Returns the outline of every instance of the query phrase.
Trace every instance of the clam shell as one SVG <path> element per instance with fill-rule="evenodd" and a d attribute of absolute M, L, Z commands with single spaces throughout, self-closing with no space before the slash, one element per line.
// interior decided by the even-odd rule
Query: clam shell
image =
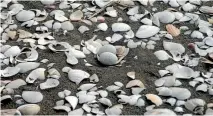
<path fill-rule="evenodd" d="M 196 7 L 196 6 L 190 3 L 187 3 L 183 5 L 182 8 L 184 11 L 189 12 L 193 11 Z"/>
<path fill-rule="evenodd" d="M 117 63 L 118 59 L 116 55 L 110 52 L 105 52 L 101 54 L 100 55 L 98 58 L 98 59 L 102 64 L 107 65 L 115 65 Z M 116 50 L 115 48 L 115 52 L 116 54 Z"/>
<path fill-rule="evenodd" d="M 1 72 L 1 76 L 4 77 L 10 77 L 16 75 L 18 72 L 19 74 L 20 68 L 16 67 L 8 67 L 6 68 L 2 71 Z"/>
<path fill-rule="evenodd" d="M 146 98 L 156 105 L 157 106 L 159 106 L 163 104 L 163 103 L 162 99 L 158 96 L 154 94 L 146 94 Z"/>
<path fill-rule="evenodd" d="M 166 108 L 162 109 L 153 109 L 148 111 L 144 113 L 144 116 L 157 115 L 155 114 L 159 115 L 162 115 L 163 116 L 163 115 L 176 116 L 176 115 L 172 110 L 168 109 L 164 109 Z"/>
<path fill-rule="evenodd" d="M 207 37 L 202 41 L 204 41 L 206 45 L 213 47 L 213 38 L 211 37 Z"/>
<path fill-rule="evenodd" d="M 188 89 L 184 88 L 173 87 L 171 88 L 170 88 L 172 92 L 172 95 L 171 96 L 176 98 L 180 100 L 184 100 L 190 98 L 191 97 L 191 93 Z M 181 93 L 183 94 L 180 94 Z"/>
<path fill-rule="evenodd" d="M 74 30 L 74 28 L 73 24 L 69 21 L 64 21 L 66 22 L 61 23 L 61 28 L 64 30 L 71 31 L 69 30 Z"/>
<path fill-rule="evenodd" d="M 168 32 L 169 33 L 173 36 L 175 37 L 179 35 L 180 35 L 180 30 L 173 25 L 172 24 L 168 24 L 167 26 L 166 24 L 166 28 Z"/>
<path fill-rule="evenodd" d="M 38 114 L 38 113 L 40 110 L 40 106 L 36 104 L 27 104 L 20 106 L 16 109 L 20 111 L 22 115 L 34 115 Z"/>
<path fill-rule="evenodd" d="M 109 107 L 113 106 L 112 105 L 111 101 L 109 99 L 105 98 L 101 98 L 100 97 L 99 102 Z"/>
<path fill-rule="evenodd" d="M 82 19 L 83 17 L 83 12 L 80 10 L 78 10 L 74 12 L 70 15 L 70 20 L 74 21 L 78 21 Z"/>
<path fill-rule="evenodd" d="M 15 39 L 17 32 L 15 31 L 8 31 L 7 34 L 7 36 L 13 40 L 14 39 Z"/>
<path fill-rule="evenodd" d="M 78 59 L 72 55 L 66 52 L 65 53 L 67 57 L 67 61 L 66 59 L 67 63 L 68 63 L 72 65 L 74 65 L 78 64 Z"/>
<path fill-rule="evenodd" d="M 23 10 L 21 11 L 16 15 L 16 19 L 19 21 L 28 21 L 34 18 L 35 17 L 35 13 L 33 11 L 27 10 Z"/>
<path fill-rule="evenodd" d="M 40 92 L 36 91 L 23 91 L 22 93 L 22 97 L 26 102 L 33 103 L 37 103 L 42 101 L 43 100 L 43 96 Z"/>
<path fill-rule="evenodd" d="M 167 52 L 163 50 L 159 50 L 159 51 L 154 52 L 154 55 L 160 60 L 167 60 L 172 57 L 167 53 Z"/>
<path fill-rule="evenodd" d="M 137 87 L 145 88 L 144 84 L 139 80 L 132 80 L 128 82 L 126 86 L 126 88 Z"/>
<path fill-rule="evenodd" d="M 19 47 L 17 46 L 13 46 L 11 47 L 4 52 L 5 57 L 9 57 L 12 56 L 13 57 L 19 54 L 20 54 L 21 51 Z"/>
<path fill-rule="evenodd" d="M 139 8 L 139 6 L 136 6 L 132 8 L 127 11 L 128 16 L 129 15 L 133 15 L 138 14 L 139 10 L 138 12 Z"/>
<path fill-rule="evenodd" d="M 82 84 L 78 89 L 82 91 L 86 91 L 96 86 L 96 84 L 93 84 L 90 83 L 86 84 Z"/>
<path fill-rule="evenodd" d="M 105 23 L 101 23 L 96 27 L 99 29 L 103 31 L 107 31 L 108 27 L 109 26 Z"/>
<path fill-rule="evenodd" d="M 26 85 L 26 82 L 24 80 L 20 79 L 15 79 L 17 80 L 14 80 L 9 83 L 4 87 L 6 88 L 10 88 L 15 89 L 20 87 L 21 86 Z"/>
<path fill-rule="evenodd" d="M 55 0 L 41 0 L 41 3 L 45 5 L 47 5 L 54 4 Z"/>
<path fill-rule="evenodd" d="M 141 38 L 148 38 L 157 34 L 160 30 L 161 29 L 155 26 L 144 25 L 140 26 L 140 27 L 136 33 L 136 37 Z"/>
<path fill-rule="evenodd" d="M 69 102 L 69 103 L 74 111 L 74 109 L 75 109 L 78 103 L 78 98 L 74 96 L 68 96 L 64 98 Z"/>
<path fill-rule="evenodd" d="M 106 114 L 109 115 L 119 115 L 123 112 L 122 111 L 123 108 L 118 106 L 118 105 L 116 105 L 110 108 L 107 108 L 105 111 Z M 120 105 L 122 104 L 118 104 Z"/>
<path fill-rule="evenodd" d="M 22 62 L 24 63 L 20 63 L 15 66 L 21 69 L 20 70 L 19 72 L 21 73 L 24 73 L 34 69 L 38 67 L 39 67 L 40 63 L 36 62 Z"/>
<path fill-rule="evenodd" d="M 62 111 L 70 112 L 71 110 L 71 108 L 67 106 L 55 106 L 54 109 L 57 110 L 64 110 Z"/>
<path fill-rule="evenodd" d="M 131 88 L 132 93 L 133 95 L 137 95 L 141 93 L 145 88 L 135 87 L 133 88 Z"/>
<path fill-rule="evenodd" d="M 122 39 L 124 37 L 120 34 L 116 33 L 115 32 L 112 36 L 111 40 L 108 42 L 113 43 L 114 43 Z"/>
<path fill-rule="evenodd" d="M 196 91 L 208 92 L 207 91 L 208 85 L 204 83 L 202 84 L 198 86 L 197 85 Z"/>
<path fill-rule="evenodd" d="M 40 80 L 44 80 L 45 78 L 45 70 L 47 69 L 42 68 L 38 68 L 34 70 L 27 76 L 26 81 L 28 83 L 34 83 L 35 80 L 39 79 Z"/>
<path fill-rule="evenodd" d="M 128 24 L 124 23 L 113 23 L 112 26 L 112 31 L 114 32 L 127 31 L 131 29 L 131 28 Z"/>
<path fill-rule="evenodd" d="M 43 83 L 40 84 L 40 89 L 45 90 L 43 89 L 48 89 L 57 87 L 59 85 L 59 81 L 56 79 L 50 79 L 52 78 L 48 79 Z"/>
<path fill-rule="evenodd" d="M 209 14 L 213 14 L 213 8 L 209 6 L 201 6 L 199 9 L 201 12 Z"/>
<path fill-rule="evenodd" d="M 69 112 L 68 115 L 71 115 L 69 116 L 74 115 L 80 115 L 78 116 L 83 115 L 84 111 L 82 108 L 80 108 Z"/>
<path fill-rule="evenodd" d="M 82 80 L 90 77 L 90 74 L 82 70 L 74 69 L 72 69 L 68 71 L 68 75 L 69 79 L 77 84 L 79 84 Z"/>
<path fill-rule="evenodd" d="M 127 76 L 130 77 L 131 79 L 135 79 L 135 72 L 133 71 L 129 72 L 128 71 Z"/>
<path fill-rule="evenodd" d="M 174 21 L 175 19 L 175 15 L 172 13 L 168 11 L 161 11 L 163 12 L 159 12 L 153 15 L 154 17 L 158 17 L 158 18 L 161 23 L 170 23 Z"/>
<path fill-rule="evenodd" d="M 185 107 L 189 110 L 194 112 L 195 113 L 203 114 L 203 110 L 205 109 L 203 109 L 205 104 L 206 104 L 204 100 L 198 98 L 194 98 L 194 99 L 187 100 L 185 104 Z"/>
<path fill-rule="evenodd" d="M 197 30 L 193 31 L 191 34 L 191 37 L 194 38 L 203 39 L 204 37 L 204 35 L 199 31 L 195 31 Z"/>
<path fill-rule="evenodd" d="M 78 31 L 82 34 L 87 31 L 89 31 L 89 28 L 86 26 L 80 26 L 78 29 Z"/>
<path fill-rule="evenodd" d="M 100 55 L 105 52 L 109 52 L 115 54 L 116 54 L 116 49 L 113 45 L 109 44 L 102 46 L 97 53 L 99 55 Z"/>

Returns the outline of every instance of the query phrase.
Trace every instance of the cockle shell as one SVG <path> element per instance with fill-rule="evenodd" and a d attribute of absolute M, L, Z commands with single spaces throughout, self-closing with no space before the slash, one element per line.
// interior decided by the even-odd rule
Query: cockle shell
<path fill-rule="evenodd" d="M 173 25 L 172 24 L 168 24 L 167 26 L 166 24 L 166 28 L 168 32 L 169 33 L 173 36 L 175 37 L 179 35 L 180 34 L 180 30 Z"/>

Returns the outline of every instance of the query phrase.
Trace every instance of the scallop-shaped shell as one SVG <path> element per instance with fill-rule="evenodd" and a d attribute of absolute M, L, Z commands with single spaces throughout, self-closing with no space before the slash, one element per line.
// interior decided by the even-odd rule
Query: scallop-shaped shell
<path fill-rule="evenodd" d="M 167 26 L 166 24 L 166 28 L 168 32 L 169 33 L 173 36 L 175 37 L 179 35 L 180 35 L 180 30 L 173 25 L 172 24 L 168 24 Z"/>
<path fill-rule="evenodd" d="M 110 52 L 105 52 L 101 54 L 100 55 L 98 58 L 98 59 L 102 64 L 107 65 L 115 65 L 117 63 L 118 59 L 116 55 Z"/>
<path fill-rule="evenodd" d="M 105 52 L 109 52 L 115 54 L 116 54 L 116 49 L 113 45 L 109 44 L 102 46 L 99 50 L 97 54 L 99 55 Z"/>

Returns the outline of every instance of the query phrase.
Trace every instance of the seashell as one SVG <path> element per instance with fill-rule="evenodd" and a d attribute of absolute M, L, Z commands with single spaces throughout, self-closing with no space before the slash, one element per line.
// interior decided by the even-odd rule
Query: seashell
<path fill-rule="evenodd" d="M 110 16 L 111 17 L 117 17 L 118 12 L 116 10 L 112 9 L 113 10 L 106 10 L 108 11 L 103 14 Z"/>
<path fill-rule="evenodd" d="M 139 80 L 132 80 L 128 82 L 126 86 L 126 88 L 137 87 L 145 88 L 144 84 Z"/>
<path fill-rule="evenodd" d="M 123 87 L 123 83 L 117 81 L 113 83 L 116 84 L 114 85 L 121 87 Z"/>
<path fill-rule="evenodd" d="M 127 31 L 129 32 L 125 32 L 127 33 L 123 36 L 128 39 L 133 38 L 134 38 L 135 35 L 133 31 L 131 30 Z"/>
<path fill-rule="evenodd" d="M 21 73 L 24 73 L 34 69 L 38 67 L 39 67 L 40 63 L 36 62 L 22 62 L 24 63 L 20 63 L 15 66 L 21 69 L 20 70 L 19 72 Z"/>
<path fill-rule="evenodd" d="M 78 10 L 74 12 L 70 15 L 70 20 L 73 21 L 78 21 L 82 19 L 83 17 L 83 12 L 80 10 Z"/>
<path fill-rule="evenodd" d="M 38 68 L 34 70 L 27 76 L 26 81 L 28 83 L 34 83 L 35 80 L 39 79 L 40 80 L 44 80 L 45 78 L 45 73 L 44 73 L 46 69 L 42 68 Z"/>
<path fill-rule="evenodd" d="M 16 61 L 20 62 L 33 61 L 37 60 L 38 58 L 38 53 L 35 49 L 31 48 L 24 47 L 24 49 L 23 47 L 21 51 L 23 52 L 21 53 L 15 57 Z M 24 53 L 26 56 L 26 58 L 20 58 Z"/>
<path fill-rule="evenodd" d="M 9 88 L 14 89 L 19 88 L 21 86 L 26 85 L 26 82 L 24 80 L 20 79 L 15 79 L 17 80 L 14 80 L 9 83 L 5 86 L 5 88 Z"/>
<path fill-rule="evenodd" d="M 83 115 L 84 111 L 82 108 L 80 108 L 69 112 L 68 115 L 80 115 L 78 116 Z"/>
<path fill-rule="evenodd" d="M 20 68 L 16 67 L 8 67 L 3 70 L 1 70 L 1 76 L 4 77 L 10 77 L 16 75 L 18 72 L 19 74 Z"/>
<path fill-rule="evenodd" d="M 109 99 L 105 98 L 100 98 L 99 101 L 101 103 L 104 105 L 108 106 L 109 107 L 113 106 L 112 105 L 111 101 Z"/>
<path fill-rule="evenodd" d="M 128 15 L 133 15 L 138 14 L 139 10 L 138 12 L 139 8 L 139 6 L 135 6 L 135 7 L 129 9 L 127 12 Z"/>
<path fill-rule="evenodd" d="M 59 5 L 59 9 L 67 9 L 71 7 L 70 5 L 71 4 L 66 1 L 62 1 Z"/>
<path fill-rule="evenodd" d="M 176 102 L 176 99 L 174 98 L 170 98 L 165 101 L 170 104 L 172 106 L 174 106 Z"/>
<path fill-rule="evenodd" d="M 191 37 L 194 38 L 203 39 L 204 37 L 202 33 L 198 31 L 194 30 L 196 31 L 194 31 L 191 33 Z"/>
<path fill-rule="evenodd" d="M 17 32 L 15 31 L 8 31 L 7 34 L 7 36 L 13 40 L 15 39 Z"/>
<path fill-rule="evenodd" d="M 50 79 L 52 78 L 48 79 L 44 82 L 40 84 L 40 89 L 44 90 L 47 89 L 54 88 L 58 86 L 59 85 L 59 81 L 56 79 Z"/>
<path fill-rule="evenodd" d="M 19 111 L 16 110 L 18 109 L 3 109 L 1 110 L 1 114 L 2 116 L 15 115 L 21 115 Z"/>
<path fill-rule="evenodd" d="M 116 55 L 110 52 L 105 52 L 99 55 L 101 56 L 98 56 L 98 60 L 103 64 L 106 65 L 115 65 L 117 63 L 118 59 Z"/>
<path fill-rule="evenodd" d="M 199 29 L 200 32 L 207 34 L 207 36 L 211 36 L 210 37 L 213 35 L 213 31 L 211 30 L 212 29 L 206 26 L 201 26 Z M 205 24 L 200 24 L 203 25 Z"/>
<path fill-rule="evenodd" d="M 181 106 L 185 104 L 185 101 L 179 100 L 177 100 L 176 105 L 177 106 Z"/>
<path fill-rule="evenodd" d="M 40 92 L 36 91 L 23 91 L 22 93 L 22 97 L 26 102 L 33 103 L 38 103 L 42 101 L 43 100 L 43 96 Z"/>
<path fill-rule="evenodd" d="M 53 29 L 56 30 L 60 29 L 61 27 L 61 23 L 57 22 L 54 22 L 54 24 L 52 26 Z"/>
<path fill-rule="evenodd" d="M 47 27 L 51 29 L 53 26 L 54 20 L 49 20 L 43 23 L 46 27 Z"/>
<path fill-rule="evenodd" d="M 107 97 L 108 96 L 108 92 L 105 90 L 101 90 L 97 91 L 100 95 L 102 97 Z"/>
<path fill-rule="evenodd" d="M 182 107 L 175 107 L 174 111 L 177 112 L 184 112 Z"/>
<path fill-rule="evenodd" d="M 173 25 L 172 24 L 168 24 L 167 26 L 166 24 L 166 28 L 168 32 L 169 33 L 173 36 L 175 37 L 179 35 L 180 35 L 180 30 Z"/>
<path fill-rule="evenodd" d="M 133 71 L 129 72 L 128 71 L 127 76 L 130 77 L 131 79 L 135 79 L 135 72 Z"/>
<path fill-rule="evenodd" d="M 29 38 L 33 36 L 30 32 L 24 30 L 18 29 L 17 31 L 19 35 L 19 37 L 20 39 Z"/>
<path fill-rule="evenodd" d="M 41 3 L 45 5 L 49 5 L 54 4 L 55 0 L 41 0 Z"/>
<path fill-rule="evenodd" d="M 118 95 L 117 97 L 119 98 L 118 102 L 125 103 L 127 103 L 131 105 L 136 105 L 138 100 L 141 96 L 142 95 L 133 95 L 129 96 L 125 95 Z"/>
<path fill-rule="evenodd" d="M 87 94 L 85 94 L 77 96 L 79 97 L 79 102 L 80 104 L 90 102 L 96 99 L 96 96 Z"/>
<path fill-rule="evenodd" d="M 102 8 L 103 7 L 111 2 L 109 1 L 111 0 L 95 0 L 95 4 Z"/>
<path fill-rule="evenodd" d="M 146 25 L 144 25 L 140 26 L 140 27 L 136 33 L 136 37 L 141 38 L 148 38 L 157 34 L 160 30 L 158 27 Z"/>
<path fill-rule="evenodd" d="M 113 45 L 109 44 L 103 46 L 98 50 L 97 54 L 100 55 L 103 53 L 108 52 L 115 54 L 116 54 L 116 49 Z"/>
<path fill-rule="evenodd" d="M 72 65 L 74 65 L 78 64 L 78 59 L 72 55 L 66 52 L 65 53 L 66 57 L 67 55 L 67 61 L 66 59 L 67 63 L 68 63 Z"/>
<path fill-rule="evenodd" d="M 9 57 L 12 56 L 13 57 L 19 54 L 20 54 L 21 51 L 19 47 L 17 46 L 13 46 L 11 47 L 4 52 L 5 57 Z"/>
<path fill-rule="evenodd" d="M 121 90 L 114 90 L 114 94 L 119 95 L 125 95 L 127 93 L 125 91 Z"/>
<path fill-rule="evenodd" d="M 163 102 L 161 98 L 158 96 L 154 94 L 146 94 L 146 98 L 156 105 L 157 106 L 163 105 L 162 104 Z"/>
<path fill-rule="evenodd" d="M 64 98 L 69 102 L 69 103 L 74 111 L 74 109 L 75 109 L 78 103 L 78 98 L 74 96 L 68 96 Z"/>
<path fill-rule="evenodd" d="M 96 87 L 96 84 L 92 84 L 88 83 L 89 84 L 82 84 L 78 89 L 78 90 L 85 91 L 86 91 L 94 87 L 95 85 Z"/>
<path fill-rule="evenodd" d="M 161 78 L 155 81 L 155 86 L 159 87 L 160 86 L 169 86 L 167 87 L 171 86 L 175 86 L 174 85 L 176 81 L 176 78 L 172 76 L 168 76 Z"/>
<path fill-rule="evenodd" d="M 89 77 L 91 83 L 92 82 L 99 82 L 99 78 L 98 78 L 97 74 L 94 74 Z"/>
<path fill-rule="evenodd" d="M 113 23 L 112 26 L 112 31 L 114 32 L 127 31 L 131 29 L 131 28 L 128 24 L 124 23 Z"/>
<path fill-rule="evenodd" d="M 198 86 L 197 85 L 196 91 L 208 92 L 207 91 L 208 85 L 204 83 L 202 84 Z"/>
<path fill-rule="evenodd" d="M 49 15 L 52 16 L 53 16 L 57 14 L 61 15 L 65 15 L 65 14 L 63 10 L 55 10 L 51 11 Z"/>
<path fill-rule="evenodd" d="M 82 34 L 87 31 L 89 31 L 89 28 L 85 26 L 80 26 L 78 29 L 78 31 Z"/>
<path fill-rule="evenodd" d="M 163 115 L 176 116 L 176 115 L 172 110 L 164 108 L 165 109 L 155 109 L 149 110 L 143 114 L 145 115 L 143 116 L 157 115 L 155 114 L 159 115 Z"/>
<path fill-rule="evenodd" d="M 20 106 L 16 109 L 19 111 L 20 111 L 22 115 L 34 115 L 38 114 L 38 113 L 40 110 L 40 106 L 36 104 L 27 104 Z"/>
<path fill-rule="evenodd" d="M 107 31 L 108 27 L 106 23 L 101 23 L 96 27 L 99 29 L 103 31 Z"/>
<path fill-rule="evenodd" d="M 140 42 L 134 42 L 133 40 L 129 40 L 127 44 L 127 47 L 130 48 L 137 48 L 138 45 L 140 45 Z"/>
<path fill-rule="evenodd" d="M 162 23 L 167 23 L 165 24 L 169 23 L 172 23 L 175 19 L 175 15 L 174 14 L 170 12 L 165 10 L 166 11 L 159 12 L 154 14 L 153 17 L 158 17 L 159 21 Z"/>
<path fill-rule="evenodd" d="M 75 29 L 74 28 L 73 24 L 69 21 L 66 21 L 61 23 L 61 28 L 64 30 L 70 31 Z"/>
<path fill-rule="evenodd" d="M 52 68 L 48 70 L 48 76 L 46 77 L 51 77 L 57 79 L 59 79 L 61 76 L 59 72 L 57 72 L 59 71 L 54 68 Z"/>
<path fill-rule="evenodd" d="M 142 107 L 140 106 L 145 106 L 145 101 L 141 98 L 140 97 L 135 105 L 135 106 Z"/>
<path fill-rule="evenodd" d="M 68 77 L 71 81 L 77 83 L 75 84 L 79 84 L 82 80 L 90 77 L 90 74 L 82 70 L 76 69 L 72 69 L 68 67 L 64 67 L 62 70 L 63 72 L 67 72 L 68 73 Z"/>
<path fill-rule="evenodd" d="M 167 60 L 172 57 L 167 53 L 167 52 L 163 50 L 159 50 L 159 51 L 154 52 L 154 55 L 160 60 Z"/>
<path fill-rule="evenodd" d="M 188 89 L 184 88 L 173 87 L 169 89 L 173 92 L 172 93 L 171 96 L 176 98 L 180 100 L 184 100 L 190 98 L 191 94 L 191 93 Z M 181 91 L 182 94 L 180 94 Z"/>
<path fill-rule="evenodd" d="M 186 101 L 185 106 L 188 110 L 192 111 L 196 114 L 203 114 L 204 110 L 204 105 L 206 104 L 204 100 L 196 98 L 192 99 L 190 99 Z"/>
<path fill-rule="evenodd" d="M 65 111 L 67 112 L 70 112 L 71 110 L 71 108 L 67 106 L 63 105 L 65 106 L 61 105 L 63 106 L 56 106 L 52 109 Z"/>
<path fill-rule="evenodd" d="M 209 6 L 201 6 L 199 9 L 201 12 L 209 14 L 213 14 L 213 8 Z"/>
<path fill-rule="evenodd" d="M 178 1 L 182 1 L 180 0 L 171 0 L 170 2 L 169 0 L 169 5 L 171 5 L 173 7 L 179 7 Z"/>
<path fill-rule="evenodd" d="M 206 45 L 213 47 L 213 38 L 211 37 L 207 37 L 203 40 Z"/>
<path fill-rule="evenodd" d="M 111 36 L 113 37 L 109 40 L 107 40 L 111 43 L 114 43 L 122 39 L 124 37 L 120 34 L 115 33 Z"/>
<path fill-rule="evenodd" d="M 123 105 L 119 104 L 117 105 L 116 105 L 110 108 L 105 109 L 105 113 L 108 115 L 121 115 L 123 107 Z"/>
<path fill-rule="evenodd" d="M 196 6 L 190 3 L 187 3 L 183 5 L 182 8 L 184 11 L 189 12 L 194 11 L 192 10 L 196 9 Z"/>
<path fill-rule="evenodd" d="M 117 90 L 121 88 L 120 86 L 112 85 L 110 86 L 109 86 L 105 89 L 109 91 L 113 91 Z"/>
<path fill-rule="evenodd" d="M 21 11 L 16 15 L 16 19 L 19 21 L 23 21 L 22 22 L 31 20 L 32 19 L 35 17 L 35 13 L 33 11 L 27 10 L 23 10 Z"/>
<path fill-rule="evenodd" d="M 147 18 L 143 18 L 141 21 L 142 23 L 146 25 L 150 25 L 151 27 L 152 23 L 152 20 L 151 20 Z"/>
<path fill-rule="evenodd" d="M 144 89 L 145 91 L 145 88 L 135 87 L 133 88 L 131 88 L 132 93 L 133 95 L 137 95 L 141 93 L 139 92 L 142 92 Z"/>
<path fill-rule="evenodd" d="M 174 14 L 176 19 L 179 20 L 182 18 L 183 18 L 184 14 L 183 16 L 183 13 L 179 12 L 173 12 L 173 14 Z"/>
<path fill-rule="evenodd" d="M 188 79 L 194 76 L 195 73 L 194 73 L 193 69 L 189 68 L 190 67 L 181 66 L 181 68 L 180 66 L 178 70 L 177 68 L 177 70 L 173 72 L 173 76 L 178 77 L 176 78 Z"/>

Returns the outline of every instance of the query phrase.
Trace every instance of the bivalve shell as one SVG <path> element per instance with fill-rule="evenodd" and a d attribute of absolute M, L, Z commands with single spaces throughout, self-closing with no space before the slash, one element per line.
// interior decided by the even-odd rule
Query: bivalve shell
<path fill-rule="evenodd" d="M 101 54 L 100 55 L 98 58 L 98 59 L 102 64 L 107 65 L 115 65 L 117 63 L 118 59 L 116 55 L 110 52 L 105 52 Z"/>
<path fill-rule="evenodd" d="M 168 32 L 169 33 L 173 36 L 175 37 L 179 35 L 180 35 L 180 30 L 173 25 L 172 24 L 168 24 L 167 26 L 166 24 L 166 28 Z"/>

